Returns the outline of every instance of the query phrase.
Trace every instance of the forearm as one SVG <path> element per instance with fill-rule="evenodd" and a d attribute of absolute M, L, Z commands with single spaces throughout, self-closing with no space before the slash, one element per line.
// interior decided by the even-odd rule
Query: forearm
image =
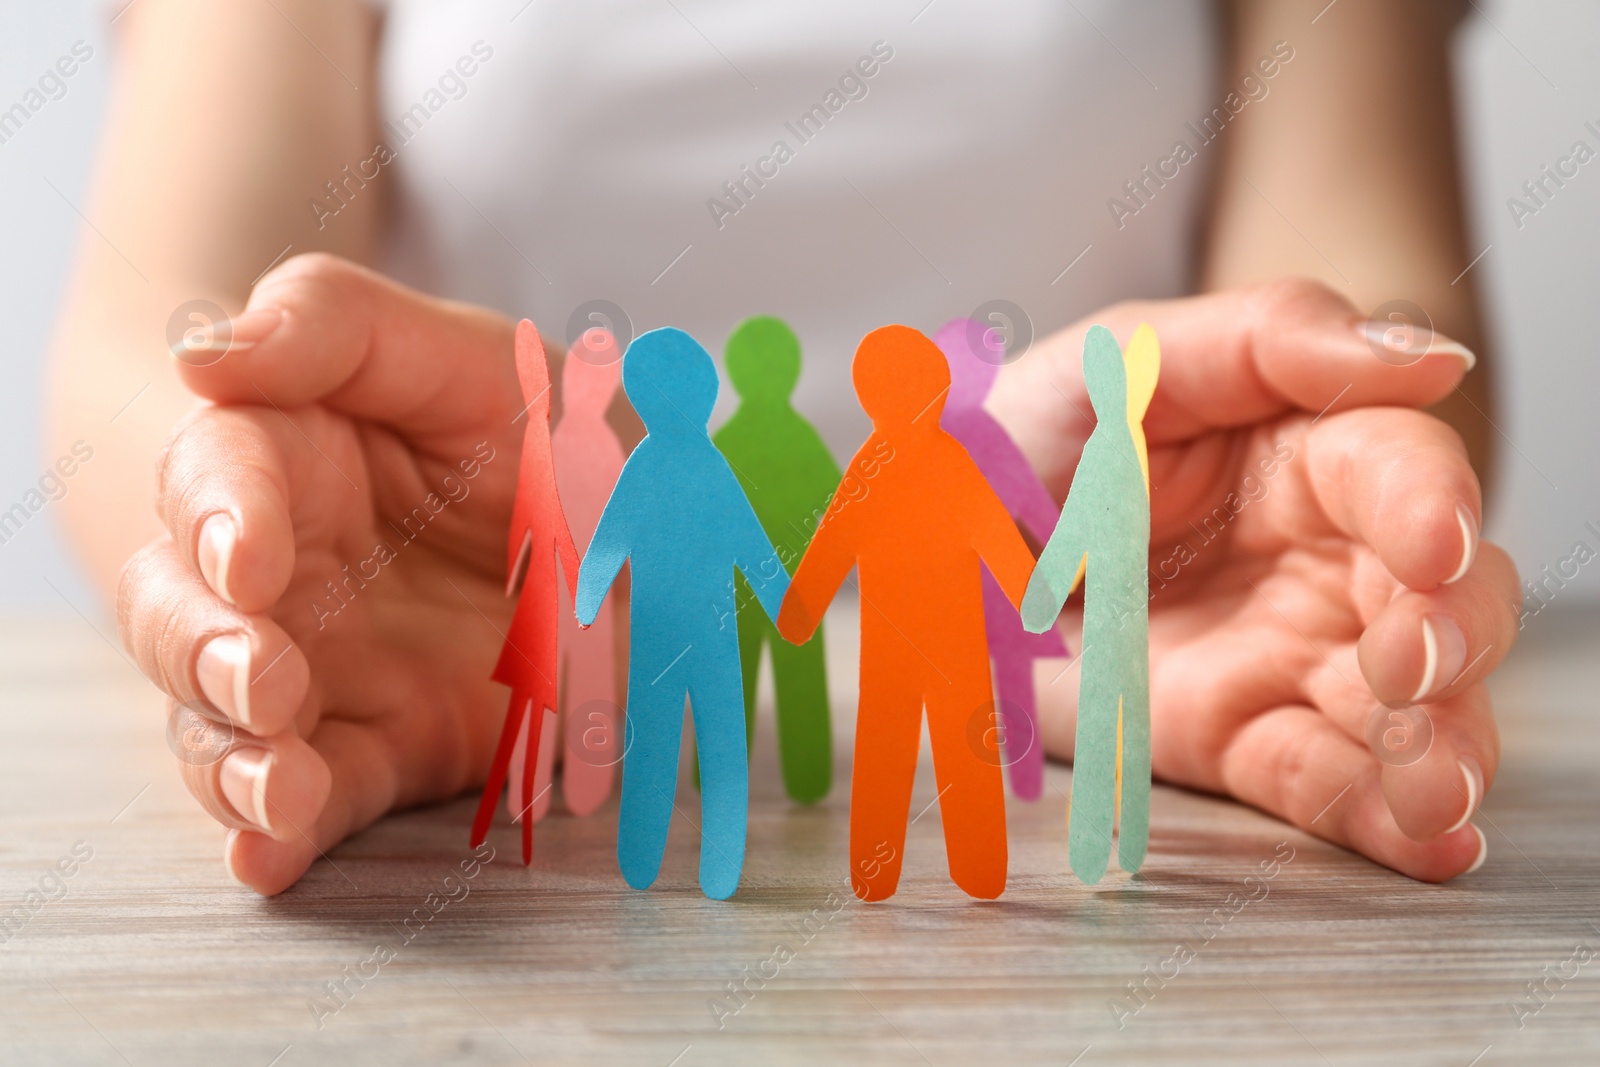
<path fill-rule="evenodd" d="M 1462 433 L 1479 476 L 1485 477 L 1492 435 L 1489 356 L 1476 302 L 1476 271 L 1462 272 L 1480 251 L 1467 243 L 1459 182 L 1448 42 L 1458 5 L 1440 2 L 1392 3 L 1387 0 L 1343 0 L 1312 23 L 1316 5 L 1268 0 L 1240 0 L 1232 5 L 1232 44 L 1223 75 L 1230 89 L 1281 41 L 1294 48 L 1294 57 L 1268 85 L 1268 95 L 1246 106 L 1226 129 L 1200 283 L 1207 289 L 1233 288 L 1286 275 L 1311 276 L 1345 293 L 1364 315 L 1395 299 L 1419 305 L 1437 329 L 1473 349 L 1480 362 L 1456 393 L 1433 409 Z"/>
<path fill-rule="evenodd" d="M 334 218 L 317 219 L 307 202 L 372 151 L 374 17 L 356 0 L 248 0 L 222 5 L 196 0 L 143 0 L 118 19 L 115 61 L 118 65 L 95 181 L 81 210 L 87 220 L 50 355 L 48 456 L 63 454 L 80 438 L 94 449 L 94 458 L 77 473 L 61 506 L 67 532 L 97 585 L 109 593 L 127 556 L 160 532 L 153 506 L 156 457 L 175 420 L 196 403 L 179 381 L 168 348 L 168 323 L 181 304 L 209 300 L 231 316 L 241 310 L 255 279 L 277 258 L 322 249 L 360 260 L 370 259 L 380 209 L 379 182 L 368 182 Z"/>

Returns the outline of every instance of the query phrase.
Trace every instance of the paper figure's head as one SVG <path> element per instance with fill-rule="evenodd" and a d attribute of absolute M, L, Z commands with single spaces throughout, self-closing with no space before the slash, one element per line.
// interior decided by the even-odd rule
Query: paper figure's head
<path fill-rule="evenodd" d="M 629 345 L 622 366 L 622 380 L 625 393 L 646 426 L 647 433 L 652 435 L 691 433 L 704 435 L 717 396 L 719 384 L 715 366 L 707 351 L 687 333 L 676 328 L 666 327 L 644 333 Z"/>
<path fill-rule="evenodd" d="M 563 407 L 566 412 L 599 415 L 607 409 L 621 380 L 621 358 L 594 358 L 597 353 L 601 356 L 615 349 L 616 341 L 609 332 L 599 328 L 592 328 L 580 337 L 581 353 L 576 345 L 569 353 L 562 370 L 562 391 Z"/>
<path fill-rule="evenodd" d="M 727 342 L 725 357 L 729 378 L 736 392 L 746 401 L 774 404 L 786 402 L 798 381 L 801 358 L 799 342 L 792 330 L 781 320 L 771 316 L 757 316 L 746 320 L 737 327 Z"/>
<path fill-rule="evenodd" d="M 874 330 L 866 336 L 858 347 L 853 363 L 853 380 L 860 404 L 877 429 L 889 430 L 915 424 L 937 428 L 951 382 L 949 367 L 944 356 L 936 345 L 917 330 L 901 325 L 891 325 Z"/>
<path fill-rule="evenodd" d="M 550 380 L 546 354 L 537 330 L 531 321 L 524 319 L 517 324 L 514 343 L 515 363 L 523 399 L 529 419 L 541 418 L 548 421 L 550 407 Z"/>
<path fill-rule="evenodd" d="M 1086 334 L 1083 361 L 1083 372 L 1090 399 L 1098 421 L 1116 420 L 1127 421 L 1127 376 L 1121 350 L 1111 332 L 1103 326 L 1095 325 Z"/>
<path fill-rule="evenodd" d="M 1123 352 L 1123 358 L 1128 380 L 1127 389 L 1128 396 L 1127 407 L 1130 425 L 1141 423 L 1153 398 L 1160 370 L 1160 353 L 1159 342 L 1153 327 L 1146 323 L 1141 323 L 1132 336 Z"/>
<path fill-rule="evenodd" d="M 998 334 L 981 322 L 966 317 L 950 321 L 936 333 L 934 340 L 947 359 L 950 371 L 951 382 L 947 405 L 953 410 L 980 406 L 988 396 L 1004 358 L 1004 345 L 997 344 Z"/>

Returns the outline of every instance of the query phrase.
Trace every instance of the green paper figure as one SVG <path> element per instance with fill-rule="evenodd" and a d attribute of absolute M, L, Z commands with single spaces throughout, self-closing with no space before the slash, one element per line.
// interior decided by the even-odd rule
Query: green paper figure
<path fill-rule="evenodd" d="M 1138 870 L 1147 852 L 1150 784 L 1148 578 L 1150 523 L 1147 454 L 1141 421 L 1155 387 L 1160 357 L 1153 329 L 1142 325 L 1130 342 L 1127 361 L 1109 330 L 1093 325 L 1086 336 L 1082 369 L 1097 423 L 1082 452 L 1061 517 L 1035 569 L 1024 596 L 1021 615 L 1026 629 L 1037 634 L 1052 626 L 1079 579 L 1085 580 L 1078 717 L 1069 817 L 1069 862 L 1084 883 L 1097 883 L 1109 867 L 1114 822 L 1119 808 L 1118 864 L 1129 874 Z"/>
<path fill-rule="evenodd" d="M 792 407 L 790 399 L 801 369 L 799 340 L 782 320 L 767 315 L 747 319 L 730 335 L 725 352 L 727 372 L 741 403 L 731 418 L 713 436 L 713 442 L 728 461 L 786 569 L 797 566 L 841 479 L 841 472 L 815 428 Z M 786 791 L 797 802 L 812 803 L 826 795 L 831 786 L 832 758 L 829 702 L 821 628 L 806 644 L 795 646 L 783 640 L 757 602 L 742 575 L 737 581 L 736 616 L 746 709 L 747 741 L 753 740 L 757 682 L 763 645 L 770 647 L 776 696 L 780 756 Z"/>

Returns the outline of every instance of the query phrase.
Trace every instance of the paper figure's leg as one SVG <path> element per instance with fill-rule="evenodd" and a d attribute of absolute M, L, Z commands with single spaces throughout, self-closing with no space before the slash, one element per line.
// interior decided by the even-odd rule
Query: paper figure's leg
<path fill-rule="evenodd" d="M 832 769 L 832 749 L 830 717 L 822 627 L 803 645 L 795 646 L 783 641 L 764 615 L 761 621 L 771 630 L 773 671 L 775 684 L 780 754 L 786 790 L 792 799 L 803 804 L 813 803 L 826 795 L 831 787 Z"/>
<path fill-rule="evenodd" d="M 1038 653 L 1039 637 L 1026 631 L 1017 613 L 992 575 L 985 569 L 983 575 L 983 600 L 989 652 L 994 664 L 994 677 L 1003 741 L 1000 758 L 1007 767 L 1012 790 L 1020 799 L 1035 800 L 1041 795 L 1043 782 L 1044 755 L 1039 733 L 1032 675 L 1033 660 Z"/>
<path fill-rule="evenodd" d="M 563 636 L 567 667 L 565 680 L 567 684 L 563 789 L 566 802 L 575 815 L 589 815 L 603 805 L 611 794 L 615 766 L 622 756 L 621 721 L 617 705 L 614 666 L 613 604 L 605 602 L 589 631 L 579 631 L 574 622 Z"/>
<path fill-rule="evenodd" d="M 534 763 L 534 779 L 531 794 L 531 819 L 536 822 L 541 820 L 548 814 L 553 797 L 553 782 L 555 755 L 558 747 L 561 725 L 557 711 L 547 709 L 541 718 L 540 743 Z"/>
<path fill-rule="evenodd" d="M 514 823 L 519 822 L 523 809 L 521 798 L 523 791 L 523 768 L 526 763 L 528 721 L 526 715 L 520 724 L 508 769 L 508 787 L 505 800 L 507 813 Z"/>
<path fill-rule="evenodd" d="M 508 708 L 500 739 L 472 826 L 470 845 L 475 848 L 482 844 L 486 837 L 501 791 L 505 784 L 508 771 L 521 727 L 527 716 L 527 702 L 524 694 L 513 692 Z"/>
<path fill-rule="evenodd" d="M 750 598 L 746 602 L 741 595 L 741 605 L 737 613 L 738 646 L 746 727 L 747 748 L 753 747 L 759 673 L 763 644 L 770 640 L 775 654 L 784 644 L 776 635 L 775 629 L 753 596 L 745 590 L 740 591 Z"/>
<path fill-rule="evenodd" d="M 528 807 L 522 799 L 524 793 L 523 770 L 530 765 L 534 770 L 531 817 L 533 821 L 539 821 L 548 813 L 551 792 L 550 785 L 553 775 L 554 745 L 542 744 L 536 754 L 536 760 L 529 760 L 528 753 L 529 716 L 524 722 L 519 732 L 509 768 L 509 785 L 506 798 L 506 808 L 513 822 L 519 822 Z M 551 718 L 541 723 L 541 739 L 554 737 L 555 720 Z M 544 716 L 554 716 L 547 709 Z"/>
<path fill-rule="evenodd" d="M 1080 669 L 1079 703 L 1069 821 L 1069 862 L 1073 870 L 1085 884 L 1096 884 L 1105 874 L 1111 855 L 1115 796 L 1116 736 L 1120 680 L 1112 659 L 1116 654 L 1115 619 L 1098 618 L 1107 609 L 1097 606 L 1093 588 L 1088 594 Z"/>
<path fill-rule="evenodd" d="M 1141 609 L 1123 628 L 1123 649 L 1119 659 L 1124 672 L 1121 678 L 1121 789 L 1118 840 L 1118 863 L 1123 870 L 1132 873 L 1140 869 L 1148 848 L 1151 766 L 1149 688 L 1149 656 L 1147 619 Z"/>
<path fill-rule="evenodd" d="M 659 872 L 673 810 L 682 728 L 684 692 L 680 684 L 651 686 L 648 679 L 630 675 L 627 707 L 625 713 L 625 752 L 617 847 L 619 865 L 627 883 L 636 890 L 650 887 Z"/>
<path fill-rule="evenodd" d="M 1033 656 L 1010 647 L 994 660 L 995 685 L 1003 737 L 1001 760 L 1007 766 L 1013 793 L 1023 800 L 1037 800 L 1043 791 L 1044 753 L 1039 732 L 1033 674 Z"/>
<path fill-rule="evenodd" d="M 534 701 L 526 727 L 527 743 L 522 777 L 519 810 L 521 817 L 522 858 L 525 866 L 531 864 L 533 824 L 536 820 L 531 811 L 534 803 L 534 787 L 541 747 L 540 743 L 546 718 L 550 713 L 548 709 L 542 706 L 542 701 Z"/>
<path fill-rule="evenodd" d="M 742 685 L 747 759 L 753 746 L 759 671 L 763 642 L 770 640 L 775 651 L 784 644 L 757 602 L 744 588 L 740 576 L 741 590 L 735 598 L 741 605 L 736 614 L 737 641 Z M 691 765 L 691 782 L 697 790 L 702 788 L 701 767 L 698 752 L 694 750 Z"/>
<path fill-rule="evenodd" d="M 863 657 L 853 768 L 850 821 L 850 877 L 853 890 L 864 902 L 886 899 L 896 892 L 901 871 L 908 816 L 921 732 L 922 702 L 915 670 L 902 663 L 885 662 L 873 643 L 865 632 L 862 639 L 869 651 Z M 905 651 L 903 641 L 895 651 Z"/>
<path fill-rule="evenodd" d="M 712 651 L 698 663 L 689 690 L 702 784 L 700 883 L 705 894 L 712 899 L 726 899 L 734 894 L 740 879 L 745 849 L 748 803 L 748 749 L 742 742 L 741 693 L 733 659 L 738 645 L 729 641 L 724 656 Z"/>
<path fill-rule="evenodd" d="M 982 663 L 976 660 L 958 675 L 955 663 L 943 667 L 955 684 L 930 688 L 928 699 L 928 717 L 938 795 L 951 879 L 970 895 L 984 899 L 998 898 L 1006 886 L 1007 856 L 1004 789 L 997 748 L 991 752 L 973 751 L 973 714 L 988 711 L 991 705 L 986 656 Z M 976 736 L 992 742 L 993 734 L 981 733 Z"/>

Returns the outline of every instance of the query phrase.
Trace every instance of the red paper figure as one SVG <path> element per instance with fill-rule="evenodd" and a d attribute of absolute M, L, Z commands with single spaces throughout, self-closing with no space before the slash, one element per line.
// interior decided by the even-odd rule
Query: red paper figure
<path fill-rule="evenodd" d="M 510 629 L 492 677 L 512 689 L 504 727 L 472 828 L 471 845 L 475 848 L 484 841 L 521 730 L 527 729 L 518 813 L 526 813 L 532 804 L 533 769 L 545 710 L 557 705 L 557 556 L 571 597 L 575 597 L 579 560 L 559 499 L 552 461 L 549 426 L 550 378 L 543 345 L 533 324 L 525 319 L 518 324 L 515 337 L 515 358 L 527 419 L 508 543 L 508 597 L 522 584 Z M 525 865 L 531 862 L 533 818 L 522 818 L 522 852 Z"/>
<path fill-rule="evenodd" d="M 616 765 L 621 759 L 620 733 L 622 728 L 616 681 L 615 604 L 609 599 L 602 605 L 593 625 L 585 630 L 578 626 L 570 595 L 561 595 L 559 658 L 564 716 L 563 796 L 572 813 L 587 816 L 609 799 Z M 557 485 L 579 553 L 585 550 L 627 458 L 605 415 L 620 382 L 622 353 L 610 332 L 594 327 L 583 334 L 566 359 L 562 372 L 562 416 L 550 435 Z M 542 819 L 550 807 L 555 744 L 545 744 L 538 753 L 531 818 Z M 514 817 L 519 813 L 527 729 L 523 728 L 511 766 L 508 807 Z"/>

